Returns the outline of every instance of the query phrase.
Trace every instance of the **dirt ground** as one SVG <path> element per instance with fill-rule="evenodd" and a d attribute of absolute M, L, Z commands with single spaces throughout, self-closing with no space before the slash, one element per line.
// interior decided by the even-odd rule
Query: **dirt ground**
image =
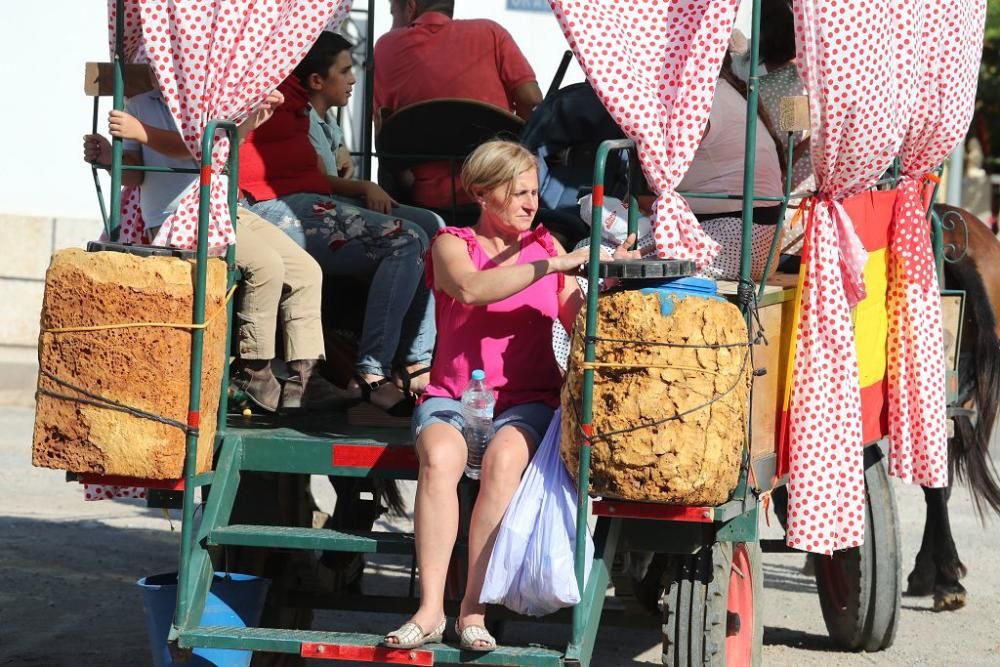
<path fill-rule="evenodd" d="M 173 512 L 173 527 L 160 510 L 147 510 L 141 501 L 84 502 L 79 485 L 65 483 L 62 473 L 30 467 L 31 409 L 0 407 L 0 665 L 52 666 L 73 665 L 145 665 L 151 663 L 137 581 L 142 576 L 175 570 L 179 532 L 177 513 Z M 930 598 L 905 598 L 894 646 L 881 654 L 839 653 L 826 634 L 812 577 L 802 574 L 802 554 L 765 554 L 764 664 L 777 666 L 944 665 L 1000 665 L 1000 556 L 1000 529 L 996 520 L 983 527 L 975 518 L 966 491 L 958 488 L 952 499 L 952 520 L 956 542 L 969 573 L 963 583 L 969 592 L 968 607 L 957 612 L 934 613 Z M 603 667 L 661 663 L 657 631 L 605 627 L 599 636 L 593 665 Z M 919 544 L 923 521 L 923 501 L 920 489 L 895 483 L 901 526 L 904 574 L 909 571 Z M 382 632 L 398 619 L 382 615 L 321 613 L 316 627 Z M 399 586 L 406 566 L 386 558 L 366 573 L 365 586 L 372 590 Z M 557 631 L 514 625 L 509 631 L 512 640 L 558 642 Z M 328 483 L 321 477 L 315 485 L 321 506 L 331 501 Z M 767 538 L 779 536 L 765 528 Z"/>

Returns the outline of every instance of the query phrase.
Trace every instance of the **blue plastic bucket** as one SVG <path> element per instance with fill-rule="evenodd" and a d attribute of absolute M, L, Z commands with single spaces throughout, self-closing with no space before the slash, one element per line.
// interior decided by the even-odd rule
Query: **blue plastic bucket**
<path fill-rule="evenodd" d="M 717 284 L 714 280 L 706 278 L 690 276 L 659 281 L 652 285 L 646 284 L 640 288 L 643 294 L 655 294 L 659 297 L 662 315 L 669 316 L 673 311 L 675 302 L 688 297 L 696 297 L 721 301 L 726 300 L 718 295 Z"/>
<path fill-rule="evenodd" d="M 175 610 L 177 593 L 177 573 L 167 573 L 142 578 L 137 583 L 142 590 L 145 619 L 152 652 L 154 667 L 169 667 L 175 665 L 246 667 L 251 663 L 252 651 L 196 648 L 189 662 L 173 662 L 168 648 L 167 639 Z M 215 572 L 200 624 L 204 625 L 238 627 L 256 626 L 259 622 L 270 581 L 251 575 Z"/>

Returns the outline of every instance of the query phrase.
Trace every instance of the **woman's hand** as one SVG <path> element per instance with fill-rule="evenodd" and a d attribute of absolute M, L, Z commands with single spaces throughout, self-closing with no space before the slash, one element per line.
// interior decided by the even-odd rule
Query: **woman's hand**
<path fill-rule="evenodd" d="M 567 253 L 550 258 L 549 265 L 554 272 L 571 272 L 577 270 L 589 261 L 590 257 L 590 249 L 587 245 Z"/>
<path fill-rule="evenodd" d="M 263 124 L 270 119 L 274 112 L 284 101 L 284 96 L 280 91 L 274 90 L 267 95 L 261 103 L 251 110 L 246 121 L 249 125 L 248 129 L 252 131 Z"/>
<path fill-rule="evenodd" d="M 585 246 L 550 259 L 550 265 L 555 272 L 571 272 L 578 269 L 590 261 L 590 246 Z M 600 261 L 605 262 L 629 259 L 640 259 L 640 254 L 638 250 L 628 250 L 635 242 L 635 234 L 630 234 L 623 243 L 616 248 L 612 254 L 608 253 L 606 249 L 601 249 Z"/>
<path fill-rule="evenodd" d="M 618 260 L 641 259 L 641 255 L 639 249 L 633 250 L 628 249 L 636 242 L 636 234 L 630 234 L 623 243 L 616 248 L 610 259 L 613 260 Z M 608 261 L 603 258 L 606 256 L 602 248 L 602 261 Z"/>
<path fill-rule="evenodd" d="M 248 135 L 269 120 L 272 116 L 277 108 L 281 106 L 284 102 L 284 96 L 280 91 L 274 90 L 269 93 L 257 106 L 250 110 L 246 119 L 237 127 L 237 139 L 241 145 Z"/>
<path fill-rule="evenodd" d="M 391 196 L 375 183 L 371 182 L 367 182 L 364 186 L 363 195 L 368 209 L 388 215 L 392 214 L 392 208 L 399 205 Z"/>

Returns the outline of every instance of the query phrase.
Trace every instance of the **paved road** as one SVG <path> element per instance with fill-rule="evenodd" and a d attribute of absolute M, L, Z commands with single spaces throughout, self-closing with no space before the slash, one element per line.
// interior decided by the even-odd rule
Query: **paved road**
<path fill-rule="evenodd" d="M 0 408 L 0 665 L 143 665 L 149 663 L 140 599 L 134 582 L 139 576 L 174 570 L 179 534 L 158 510 L 148 510 L 137 502 L 84 502 L 78 486 L 64 483 L 62 473 L 30 467 L 31 410 Z M 974 517 L 966 491 L 957 490 L 952 503 L 955 538 L 969 574 L 963 583 L 969 591 L 969 606 L 954 613 L 933 613 L 930 599 L 905 598 L 895 645 L 886 652 L 871 654 L 838 652 L 826 635 L 812 577 L 802 574 L 803 555 L 765 555 L 764 664 L 777 666 L 944 665 L 1000 665 L 1000 577 L 1000 531 L 996 520 L 982 527 Z M 594 664 L 603 667 L 660 663 L 656 631 L 606 628 L 600 633 Z M 902 533 L 905 574 L 913 562 L 923 525 L 923 500 L 919 489 L 895 483 Z M 321 613 L 316 624 L 330 628 L 349 619 L 360 631 L 381 632 L 396 619 L 378 615 L 345 615 Z M 387 559 L 366 576 L 366 586 L 381 588 L 398 584 L 404 567 Z M 558 630 L 518 625 L 510 629 L 511 639 L 559 643 Z M 328 483 L 317 477 L 320 505 L 329 504 Z"/>

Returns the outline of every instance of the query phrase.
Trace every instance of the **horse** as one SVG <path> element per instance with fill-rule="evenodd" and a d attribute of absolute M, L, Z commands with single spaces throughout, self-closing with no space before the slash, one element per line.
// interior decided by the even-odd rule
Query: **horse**
<path fill-rule="evenodd" d="M 958 582 L 967 572 L 960 559 L 951 532 L 948 509 L 952 483 L 956 480 L 965 482 L 971 491 L 977 513 L 982 520 L 991 511 L 1000 514 L 1000 481 L 989 455 L 989 446 L 1000 403 L 1000 242 L 989 227 L 972 214 L 957 206 L 934 205 L 934 212 L 941 220 L 946 253 L 945 288 L 966 291 L 966 303 L 959 363 L 959 407 L 952 410 L 955 428 L 954 436 L 949 442 L 949 487 L 936 489 L 924 488 L 926 519 L 921 546 L 908 579 L 907 596 L 934 596 L 934 611 L 954 610 L 966 605 L 966 589 Z"/>

